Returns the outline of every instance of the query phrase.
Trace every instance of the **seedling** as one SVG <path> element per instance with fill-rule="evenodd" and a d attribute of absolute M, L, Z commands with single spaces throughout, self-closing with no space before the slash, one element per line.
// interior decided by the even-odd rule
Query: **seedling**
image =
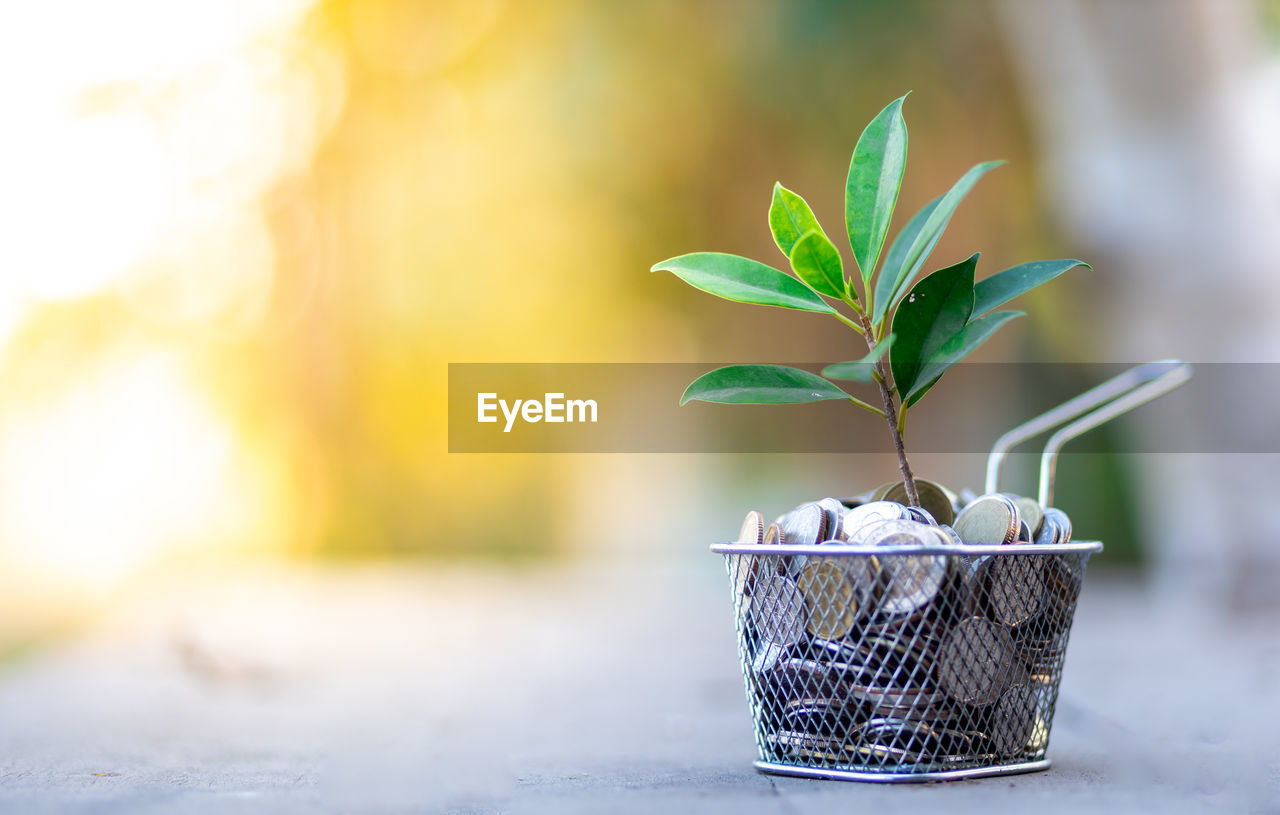
<path fill-rule="evenodd" d="M 821 376 L 797 368 L 774 365 L 732 365 L 708 372 L 687 386 L 680 404 L 695 400 L 731 404 L 779 404 L 844 399 L 887 420 L 909 503 L 920 505 L 904 442 L 908 409 L 921 399 L 949 368 L 970 354 L 1007 322 L 1025 313 L 996 308 L 1084 262 L 1072 259 L 1046 260 L 1020 264 L 974 283 L 978 254 L 933 272 L 912 285 L 962 199 L 983 175 L 1003 162 L 985 162 L 972 167 L 946 193 L 929 202 L 906 223 L 880 261 L 904 173 L 907 150 L 907 129 L 901 112 L 905 96 L 889 104 L 865 128 L 854 149 L 845 186 L 845 226 L 857 274 L 847 275 L 844 261 L 802 197 L 776 183 L 768 216 L 771 232 L 795 276 L 755 260 L 726 253 L 700 252 L 683 255 L 655 264 L 650 271 L 668 270 L 694 287 L 732 301 L 812 312 L 839 320 L 861 336 L 869 352 L 860 359 L 826 366 Z M 879 407 L 844 390 L 831 380 L 874 386 L 879 391 Z"/>

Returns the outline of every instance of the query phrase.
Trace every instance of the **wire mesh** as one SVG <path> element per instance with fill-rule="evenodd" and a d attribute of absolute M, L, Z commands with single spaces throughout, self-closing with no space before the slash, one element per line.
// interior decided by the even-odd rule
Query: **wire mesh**
<path fill-rule="evenodd" d="M 902 776 L 940 774 L 976 768 L 1011 767 L 1045 759 L 1072 619 L 1092 549 L 1075 544 L 1012 547 L 1018 553 L 974 555 L 939 551 L 856 553 L 839 546 L 822 555 L 822 547 L 802 547 L 808 554 L 770 552 L 771 546 L 736 545 L 725 555 L 733 597 L 741 661 L 761 761 L 775 766 Z"/>

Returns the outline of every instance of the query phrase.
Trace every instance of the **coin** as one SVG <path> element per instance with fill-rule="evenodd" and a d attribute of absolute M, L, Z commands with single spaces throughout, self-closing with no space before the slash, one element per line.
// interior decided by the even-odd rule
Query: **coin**
<path fill-rule="evenodd" d="M 766 530 L 761 543 L 768 544 L 780 544 L 782 541 L 782 534 L 780 526 L 776 522 L 770 524 Z"/>
<path fill-rule="evenodd" d="M 1061 542 L 1061 530 L 1053 519 L 1046 515 L 1042 520 L 1040 530 L 1036 536 L 1034 542 L 1039 545 L 1049 545 Z"/>
<path fill-rule="evenodd" d="M 857 607 L 854 590 L 843 568 L 830 559 L 811 559 L 803 568 L 797 584 L 804 596 L 807 615 L 806 627 L 811 634 L 826 639 L 837 639 L 846 635 L 853 626 Z"/>
<path fill-rule="evenodd" d="M 827 515 L 817 503 L 809 503 L 800 506 L 782 516 L 778 522 L 781 529 L 781 541 L 786 544 L 816 544 L 826 538 Z"/>
<path fill-rule="evenodd" d="M 954 699 L 971 705 L 985 705 L 997 699 L 1003 690 L 1014 683 L 1015 675 L 1011 641 L 1007 630 L 995 623 L 980 617 L 968 617 L 956 624 L 945 637 L 937 664 L 937 673 L 940 686 Z"/>
<path fill-rule="evenodd" d="M 920 507 L 908 506 L 907 509 L 911 519 L 917 522 L 931 526 L 938 526 L 937 521 L 928 511 Z"/>
<path fill-rule="evenodd" d="M 1054 636 L 1065 630 L 1069 626 L 1082 586 L 1082 578 L 1070 565 L 1065 557 L 1052 557 L 1046 561 L 1042 576 L 1045 588 L 1043 608 L 1040 617 L 1040 627 L 1047 636 Z"/>
<path fill-rule="evenodd" d="M 954 526 L 957 532 L 965 543 L 974 544 L 1005 544 L 1014 540 L 1019 530 L 1020 519 L 1016 505 L 1004 495 L 994 493 L 979 497 L 965 507 L 956 518 Z"/>
<path fill-rule="evenodd" d="M 734 570 L 734 584 L 737 597 L 741 597 L 749 593 L 759 566 L 752 555 L 740 555 L 735 557 Z M 760 512 L 753 510 L 746 515 L 736 542 L 740 544 L 759 544 L 763 542 L 765 529 L 763 516 Z"/>
<path fill-rule="evenodd" d="M 769 734 L 766 739 L 770 745 L 781 749 L 786 754 L 820 763 L 830 763 L 847 761 L 849 756 L 845 754 L 846 747 L 839 740 L 811 735 L 806 733 L 780 729 L 778 732 Z"/>
<path fill-rule="evenodd" d="M 985 595 L 985 605 L 992 618 L 1011 627 L 1018 626 L 1030 620 L 1041 610 L 1045 588 L 1043 577 L 1043 560 L 1038 556 L 1001 556 L 990 557 L 981 565 L 980 589 Z"/>
<path fill-rule="evenodd" d="M 1031 687 L 1024 685 L 1015 685 L 1003 693 L 992 708 L 990 717 L 989 734 L 995 750 L 1002 755 L 1011 756 L 1026 751 L 1035 727 L 1038 697 Z"/>
<path fill-rule="evenodd" d="M 928 604 L 937 593 L 947 573 L 948 567 L 947 557 L 932 555 L 908 555 L 889 554 L 878 557 L 884 582 L 884 591 L 877 610 L 890 615 L 910 613 Z M 913 546 L 938 545 L 941 540 L 936 528 L 904 520 L 882 521 L 865 529 L 860 539 L 869 545 L 882 546 Z"/>
<path fill-rule="evenodd" d="M 1072 533 L 1072 526 L 1069 517 L 1062 511 L 1056 508 L 1050 507 L 1045 509 L 1045 515 L 1046 519 L 1052 519 L 1060 531 L 1059 539 L 1054 541 L 1056 543 L 1065 543 L 1070 542 Z"/>
<path fill-rule="evenodd" d="M 1023 496 L 1011 496 L 1022 518 L 1027 524 L 1031 532 L 1031 537 L 1027 540 L 1034 540 L 1039 533 L 1044 517 L 1044 510 L 1035 499 Z"/>
<path fill-rule="evenodd" d="M 788 730 L 829 737 L 846 733 L 853 726 L 855 711 L 844 698 L 826 697 L 806 697 L 793 700 L 787 704 L 782 716 L 782 727 Z"/>
<path fill-rule="evenodd" d="M 965 752 L 971 748 L 974 740 L 972 734 L 941 724 L 924 722 L 913 718 L 884 717 L 871 719 L 860 729 L 859 734 L 863 739 L 885 745 L 891 745 L 918 752 L 929 758 L 933 758 L 943 754 L 952 754 Z"/>
<path fill-rule="evenodd" d="M 1049 720 L 1045 713 L 1038 711 L 1035 715 L 1031 733 L 1026 744 L 1026 750 L 1034 756 L 1042 755 L 1047 748 L 1049 737 Z"/>
<path fill-rule="evenodd" d="M 962 750 L 969 744 L 969 736 L 959 731 L 908 718 L 885 717 L 869 720 L 858 732 L 859 742 L 855 749 L 855 754 L 868 763 L 883 764 L 918 764 L 937 760 L 954 750 Z"/>
<path fill-rule="evenodd" d="M 943 704 L 949 700 L 946 694 L 931 688 L 903 688 L 877 684 L 865 685 L 852 683 L 847 686 L 849 696 L 859 700 L 874 711 L 883 715 L 923 713 L 934 706 Z"/>
<path fill-rule="evenodd" d="M 847 510 L 841 501 L 832 497 L 826 497 L 815 503 L 826 513 L 826 522 L 824 528 L 824 539 L 838 539 L 840 535 L 843 517 Z"/>
<path fill-rule="evenodd" d="M 956 518 L 951 496 L 944 486 L 917 477 L 915 484 L 921 508 L 927 511 L 931 517 L 941 524 L 951 524 Z M 905 482 L 897 482 L 889 486 L 882 497 L 885 500 L 907 505 L 907 495 Z"/>
<path fill-rule="evenodd" d="M 850 584 L 853 588 L 858 607 L 856 612 L 863 612 L 868 601 L 873 598 L 878 589 L 880 582 L 880 564 L 878 559 L 871 555 L 851 555 L 840 559 L 840 563 Z"/>
<path fill-rule="evenodd" d="M 758 637 L 757 651 L 753 659 L 753 668 L 758 672 L 774 667 L 784 655 L 786 650 L 800 641 L 804 635 L 804 599 L 795 583 L 790 578 L 780 575 L 762 575 L 756 586 L 752 603 L 747 614 L 750 625 Z"/>
<path fill-rule="evenodd" d="M 845 694 L 844 684 L 838 671 L 829 665 L 818 660 L 798 657 L 785 657 L 767 674 L 771 685 L 769 695 L 775 698 L 788 700 L 813 697 L 837 697 Z"/>
<path fill-rule="evenodd" d="M 874 667 L 885 676 L 883 683 L 899 687 L 919 687 L 933 684 L 929 669 L 935 643 L 917 631 L 915 636 L 899 636 L 873 633 L 864 635 L 857 644 L 857 649 L 865 665 Z"/>
<path fill-rule="evenodd" d="M 759 544 L 763 542 L 765 527 L 763 515 L 759 511 L 753 510 L 746 515 L 736 542 L 740 544 Z"/>
<path fill-rule="evenodd" d="M 842 532 L 846 540 L 853 542 L 859 529 L 875 521 L 890 520 L 900 520 L 907 517 L 906 507 L 899 504 L 885 501 L 873 501 L 849 510 L 844 517 L 842 524 Z"/>
<path fill-rule="evenodd" d="M 944 533 L 952 544 L 961 545 L 963 541 L 952 525 L 939 525 L 938 529 Z"/>

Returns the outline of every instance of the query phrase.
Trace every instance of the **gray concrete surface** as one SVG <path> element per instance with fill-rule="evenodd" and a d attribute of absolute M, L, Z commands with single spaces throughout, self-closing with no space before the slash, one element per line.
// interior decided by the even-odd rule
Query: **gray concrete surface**
<path fill-rule="evenodd" d="M 736 660 L 725 580 L 710 554 L 658 566 L 626 562 L 538 568 L 522 572 L 371 570 L 344 573 L 259 566 L 155 583 L 138 589 L 80 635 L 0 668 L 0 812 L 457 812 L 461 813 L 756 812 L 1203 812 L 1280 813 L 1280 634 L 1272 618 L 1219 618 L 1190 608 L 1153 605 L 1134 587 L 1091 573 L 1071 643 L 1047 773 L 998 779 L 899 787 L 768 777 L 751 769 L 754 747 Z"/>

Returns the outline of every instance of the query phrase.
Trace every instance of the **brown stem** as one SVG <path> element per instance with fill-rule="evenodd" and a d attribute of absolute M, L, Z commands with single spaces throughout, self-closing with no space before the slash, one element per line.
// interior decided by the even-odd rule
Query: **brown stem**
<path fill-rule="evenodd" d="M 896 404 L 890 389 L 889 376 L 882 357 L 875 362 L 878 378 L 878 386 L 881 394 L 886 420 L 889 426 L 902 476 L 908 503 L 913 506 L 920 506 L 915 480 L 906 456 L 903 437 L 898 425 Z M 870 319 L 866 314 L 859 314 L 864 336 L 870 350 L 874 350 L 876 342 Z"/>

